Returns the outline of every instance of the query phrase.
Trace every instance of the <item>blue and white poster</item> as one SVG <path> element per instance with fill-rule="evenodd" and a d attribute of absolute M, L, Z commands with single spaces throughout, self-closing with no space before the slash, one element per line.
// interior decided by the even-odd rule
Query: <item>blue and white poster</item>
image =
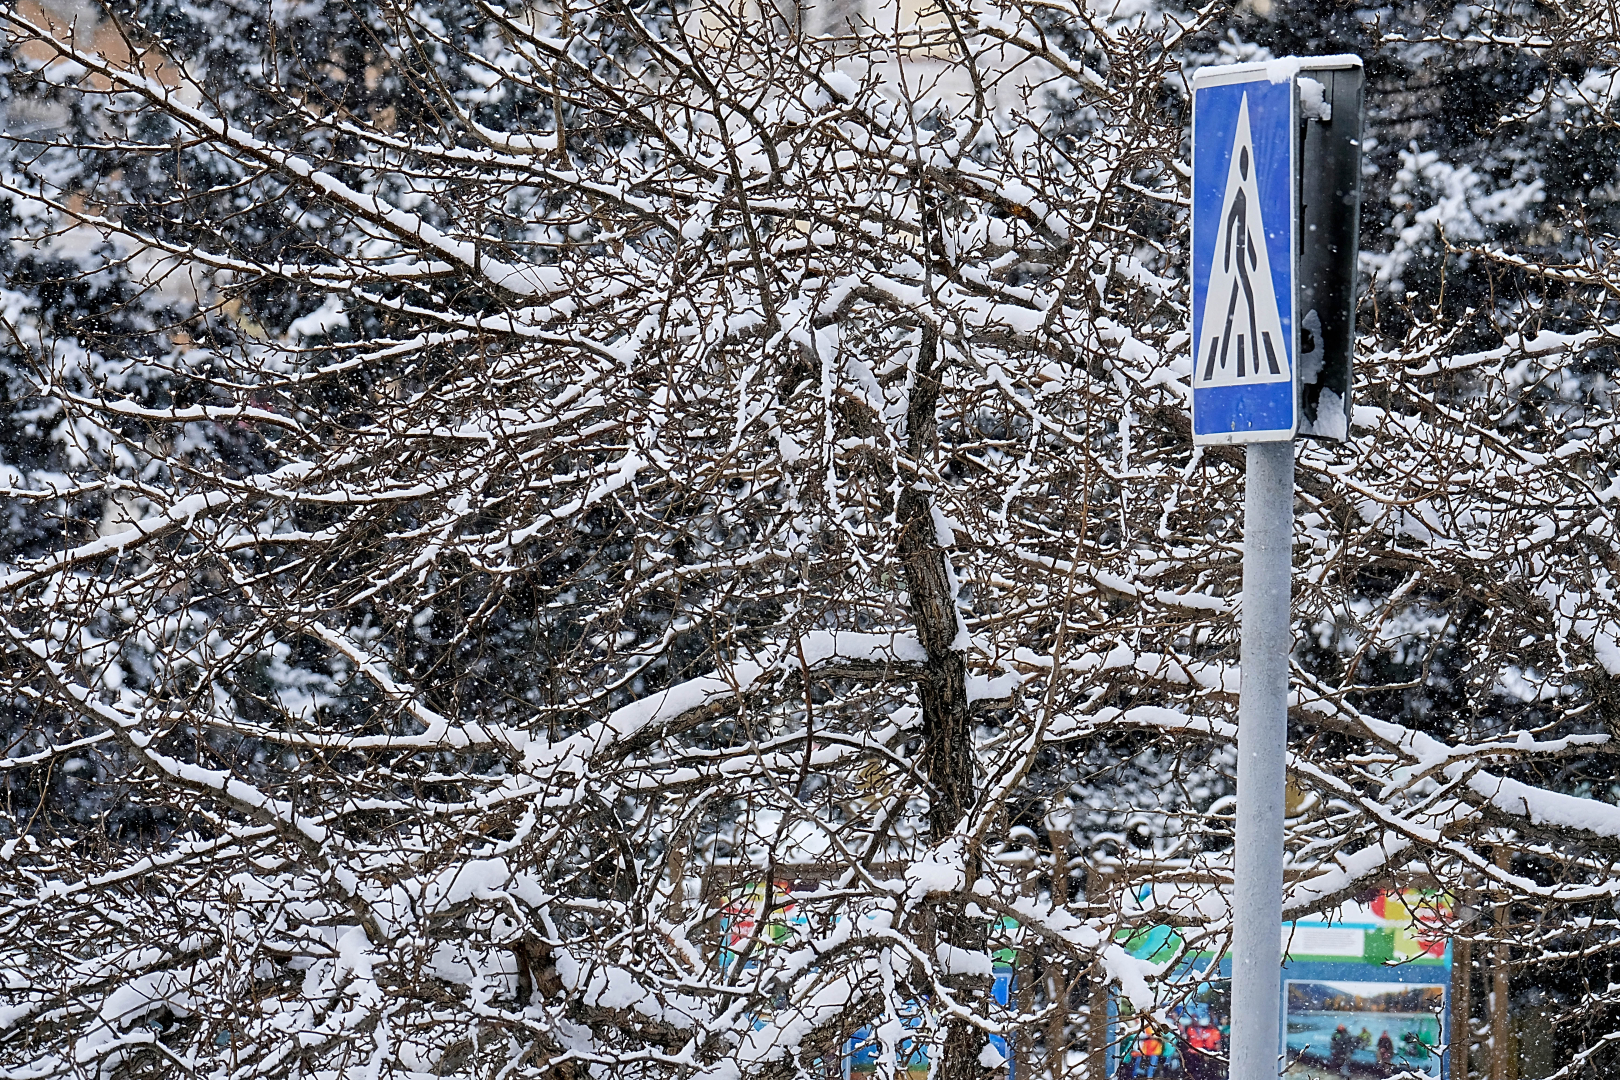
<path fill-rule="evenodd" d="M 1192 407 L 1194 443 L 1241 443 L 1292 440 L 1298 427 L 1296 344 L 1294 338 L 1296 96 L 1292 72 L 1273 82 L 1265 64 L 1204 69 L 1194 76 L 1192 219 Z"/>

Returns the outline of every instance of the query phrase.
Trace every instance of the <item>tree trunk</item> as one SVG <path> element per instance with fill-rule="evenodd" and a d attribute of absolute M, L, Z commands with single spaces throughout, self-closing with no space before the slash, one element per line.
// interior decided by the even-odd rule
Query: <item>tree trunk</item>
<path fill-rule="evenodd" d="M 1472 966 L 1471 941 L 1460 936 L 1453 939 L 1451 994 L 1451 1028 L 1449 1056 L 1449 1080 L 1469 1080 L 1469 1064 L 1472 1041 L 1472 1012 L 1471 989 Z M 1468 905 L 1477 904 L 1477 897 L 1466 893 L 1463 898 Z"/>
<path fill-rule="evenodd" d="M 927 656 L 924 676 L 919 682 L 925 744 L 922 753 L 924 771 L 931 784 L 930 819 L 931 837 L 936 843 L 948 838 L 973 804 L 975 796 L 964 656 L 952 647 L 958 630 L 955 602 L 945 564 L 945 553 L 937 541 L 930 496 L 916 487 L 908 487 L 899 498 L 899 516 L 902 529 L 900 549 L 910 600 L 911 612 Z"/>
<path fill-rule="evenodd" d="M 918 687 L 923 719 L 923 770 L 930 783 L 930 834 L 935 844 L 948 838 L 975 804 L 975 785 L 964 655 L 956 646 L 959 627 L 955 593 L 934 519 L 933 504 L 926 480 L 920 479 L 902 491 L 896 508 L 900 532 L 898 548 L 909 595 L 910 611 L 927 659 Z M 937 434 L 935 411 L 940 391 L 938 337 L 925 329 L 919 351 L 916 377 L 907 413 L 907 451 L 919 464 L 934 453 Z M 966 1080 L 984 1075 L 979 1057 L 985 1039 L 971 1025 L 955 1019 L 947 1025 L 935 1075 L 941 1080 Z M 966 915 L 967 895 L 942 899 L 933 917 L 939 939 L 966 950 L 983 951 L 988 936 L 984 917 Z M 981 996 L 989 989 L 983 977 L 945 976 L 942 980 L 961 998 Z M 976 876 L 977 856 L 969 851 L 965 877 L 969 888 Z"/>
<path fill-rule="evenodd" d="M 909 595 L 910 610 L 927 658 L 924 677 L 919 681 L 925 743 L 922 762 L 932 787 L 930 810 L 931 835 L 936 843 L 948 837 L 975 801 L 969 708 L 963 652 L 954 647 L 959 629 L 955 594 L 946 565 L 946 555 L 935 526 L 933 502 L 925 479 L 903 490 L 896 509 L 901 532 L 898 546 Z M 940 390 L 937 336 L 925 330 L 918 355 L 916 378 L 907 415 L 907 451 L 918 464 L 933 454 L 937 437 L 935 412 Z"/>
<path fill-rule="evenodd" d="M 1496 940 L 1493 961 L 1491 1032 L 1491 1080 L 1514 1080 L 1515 1074 L 1509 1012 L 1509 975 L 1510 949 L 1506 939 L 1510 924 L 1510 901 L 1504 896 L 1495 909 Z M 1511 868 L 1511 853 L 1508 847 L 1504 844 L 1497 847 L 1496 864 L 1504 870 Z"/>

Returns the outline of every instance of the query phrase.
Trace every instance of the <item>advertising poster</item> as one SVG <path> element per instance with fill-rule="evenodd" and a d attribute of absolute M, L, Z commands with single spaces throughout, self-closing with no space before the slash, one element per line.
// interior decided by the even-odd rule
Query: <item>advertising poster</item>
<path fill-rule="evenodd" d="M 1450 897 L 1429 890 L 1377 893 L 1364 904 L 1346 905 L 1335 921 L 1302 921 L 1282 927 L 1285 959 L 1280 1007 L 1287 1077 L 1303 1080 L 1367 1080 L 1415 1073 L 1440 1079 L 1444 1063 L 1442 1049 L 1448 1039 L 1449 943 L 1440 932 L 1451 916 Z M 1108 1074 L 1116 1080 L 1171 1078 L 1190 1080 L 1227 1080 L 1226 1055 L 1230 1033 L 1229 960 L 1190 954 L 1171 928 L 1158 925 L 1123 940 L 1131 954 L 1163 964 L 1181 955 L 1185 992 L 1177 1004 L 1152 1016 L 1138 1014 L 1124 998 L 1111 1002 L 1113 1036 Z"/>
<path fill-rule="evenodd" d="M 1443 929 L 1451 919 L 1450 898 L 1436 892 L 1375 893 L 1363 904 L 1346 905 L 1332 922 L 1304 920 L 1280 928 L 1286 956 L 1279 1007 L 1288 1076 L 1306 1080 L 1374 1080 L 1403 1074 L 1442 1077 L 1451 957 Z M 1143 1015 L 1117 995 L 1110 1004 L 1109 1076 L 1115 1080 L 1227 1080 L 1226 1057 L 1230 1033 L 1229 960 L 1193 953 L 1171 927 L 1158 925 L 1120 938 L 1127 951 L 1143 960 L 1174 964 L 1181 991 L 1170 1006 Z M 751 970 L 770 952 L 809 933 L 809 920 L 795 901 L 791 884 L 754 882 L 737 891 L 722 911 L 720 965 Z M 926 1000 L 905 1001 L 897 1012 L 855 1032 L 845 1044 L 841 1071 L 846 1080 L 924 1080 L 930 1070 L 928 1043 L 938 1024 Z M 1005 918 L 991 926 L 994 998 L 1008 1007 L 1015 992 L 1018 926 Z M 990 1039 L 1011 1080 L 1008 1048 L 1000 1038 Z"/>
<path fill-rule="evenodd" d="M 789 941 L 808 931 L 808 921 L 794 900 L 791 884 L 773 881 L 768 891 L 765 882 L 753 882 L 745 885 L 730 897 L 721 914 L 722 943 L 718 959 L 722 969 L 731 968 L 740 958 L 750 970 L 757 962 L 762 951 Z M 757 921 L 762 910 L 766 912 L 763 926 Z"/>
<path fill-rule="evenodd" d="M 1285 1043 L 1293 1065 L 1288 1074 L 1307 1080 L 1340 1080 L 1343 1076 L 1378 1077 L 1404 1072 L 1437 1074 L 1447 987 L 1443 984 L 1427 985 L 1389 982 L 1289 980 L 1284 984 L 1286 1026 Z"/>

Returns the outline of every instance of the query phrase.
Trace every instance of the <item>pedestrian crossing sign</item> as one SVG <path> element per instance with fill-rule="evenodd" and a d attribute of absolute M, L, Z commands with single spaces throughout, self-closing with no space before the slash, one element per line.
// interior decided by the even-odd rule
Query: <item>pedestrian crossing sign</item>
<path fill-rule="evenodd" d="M 1298 105 L 1292 67 L 1275 63 L 1238 65 L 1200 70 L 1193 80 L 1191 321 L 1193 434 L 1195 444 L 1291 441 L 1298 429 L 1299 399 L 1294 303 L 1296 271 Z"/>

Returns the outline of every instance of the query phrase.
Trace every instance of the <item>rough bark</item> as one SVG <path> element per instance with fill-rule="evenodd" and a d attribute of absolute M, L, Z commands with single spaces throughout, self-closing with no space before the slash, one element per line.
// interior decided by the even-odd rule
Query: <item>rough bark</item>
<path fill-rule="evenodd" d="M 927 657 L 918 685 L 924 731 L 923 766 L 931 787 L 930 830 L 934 843 L 946 840 L 973 806 L 976 794 L 964 655 L 954 646 L 959 630 L 955 592 L 935 523 L 931 496 L 923 478 L 902 491 L 896 509 L 901 532 L 898 548 L 909 595 L 910 611 Z M 932 455 L 937 442 L 936 409 L 940 391 L 938 340 L 926 329 L 919 350 L 915 382 L 907 413 L 907 452 L 919 465 Z M 967 1080 L 986 1073 L 978 1058 L 985 1038 L 970 1025 L 958 1020 L 947 1024 L 935 1075 L 944 1080 Z M 984 948 L 987 935 L 983 917 L 966 913 L 967 895 L 942 898 L 931 916 L 939 939 L 975 952 Z M 985 991 L 982 978 L 949 975 L 943 980 L 960 994 Z M 976 875 L 976 856 L 969 852 L 966 881 L 969 888 Z"/>
<path fill-rule="evenodd" d="M 956 600 L 934 519 L 932 500 L 923 480 L 902 491 L 896 510 L 901 532 L 898 546 L 909 596 L 910 611 L 927 658 L 918 686 L 922 705 L 925 746 L 923 753 L 924 769 L 932 787 L 929 826 L 935 843 L 948 837 L 973 804 L 975 795 L 964 653 L 953 647 L 959 628 Z M 907 451 L 912 460 L 920 464 L 932 454 L 937 441 L 935 411 L 940 391 L 937 337 L 925 331 L 919 354 L 915 383 L 907 414 Z"/>

